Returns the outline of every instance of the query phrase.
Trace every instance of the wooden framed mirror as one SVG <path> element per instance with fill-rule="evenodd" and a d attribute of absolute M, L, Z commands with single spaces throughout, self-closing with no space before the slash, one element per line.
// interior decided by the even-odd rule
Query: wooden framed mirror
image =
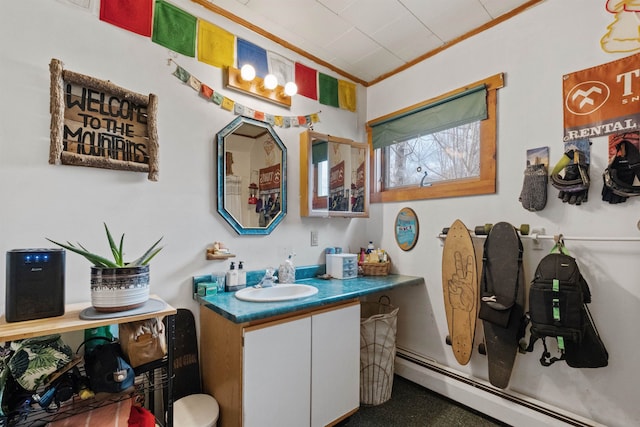
<path fill-rule="evenodd" d="M 265 122 L 242 116 L 238 116 L 217 134 L 217 157 L 218 175 L 217 208 L 218 212 L 238 234 L 245 235 L 269 234 L 283 219 L 287 211 L 286 178 L 286 148 L 271 126 Z"/>
<path fill-rule="evenodd" d="M 305 131 L 300 136 L 300 204 L 301 216 L 338 217 L 368 217 L 369 199 L 369 148 L 368 144 L 323 134 L 311 131 Z"/>

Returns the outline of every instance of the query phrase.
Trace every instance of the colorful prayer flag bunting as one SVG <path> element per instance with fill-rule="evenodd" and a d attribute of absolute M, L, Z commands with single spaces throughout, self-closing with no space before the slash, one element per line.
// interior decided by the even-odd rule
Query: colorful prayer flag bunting
<path fill-rule="evenodd" d="M 338 95 L 339 107 L 350 111 L 355 112 L 357 103 L 356 102 L 356 84 L 342 80 L 338 80 Z"/>
<path fill-rule="evenodd" d="M 219 68 L 223 68 L 234 65 L 234 48 L 235 36 L 232 34 L 204 20 L 198 19 L 198 60 L 200 61 Z"/>
<path fill-rule="evenodd" d="M 323 73 L 318 73 L 318 83 L 320 96 L 318 101 L 322 104 L 337 107 L 339 107 L 338 90 L 338 80 L 335 78 L 330 76 Z"/>
<path fill-rule="evenodd" d="M 187 84 L 195 90 L 199 92 L 200 92 L 201 88 L 201 82 L 197 78 L 192 75 L 191 75 L 188 80 Z"/>
<path fill-rule="evenodd" d="M 224 96 L 221 105 L 221 107 L 226 110 L 230 111 L 234 110 L 235 102 L 232 100 Z"/>
<path fill-rule="evenodd" d="M 295 82 L 294 67 L 294 62 L 282 56 L 272 52 L 267 52 L 267 57 L 268 63 L 269 73 L 273 74 L 277 79 L 278 84 L 284 86 L 288 82 Z"/>
<path fill-rule="evenodd" d="M 240 104 L 229 98 L 224 96 L 217 91 L 202 82 L 176 63 L 176 69 L 172 74 L 177 78 L 190 87 L 198 92 L 201 97 L 217 105 L 226 110 L 231 111 L 237 115 L 242 115 L 266 122 L 273 126 L 286 127 L 310 126 L 314 123 L 319 122 L 319 113 L 315 113 L 306 115 L 287 117 L 268 114 L 264 112 L 252 109 L 244 105 Z M 176 62 L 170 59 L 169 63 Z"/>
<path fill-rule="evenodd" d="M 184 69 L 180 66 L 178 65 L 176 69 L 173 74 L 175 76 L 185 83 L 189 80 L 190 76 L 190 74 Z"/>
<path fill-rule="evenodd" d="M 295 63 L 295 81 L 298 88 L 298 94 L 314 100 L 318 100 L 317 89 L 317 71 L 300 63 Z"/>
<path fill-rule="evenodd" d="M 109 23 L 113 25 L 147 37 L 151 35 L 152 20 L 153 0 L 139 0 L 135 1 L 125 0 L 101 0 L 100 5 L 100 20 Z"/>
<path fill-rule="evenodd" d="M 213 95 L 214 92 L 213 89 L 208 86 L 204 84 L 201 85 L 200 93 L 203 98 L 207 99 L 211 99 Z"/>
<path fill-rule="evenodd" d="M 256 76 L 264 78 L 269 73 L 266 50 L 252 43 L 240 38 L 236 38 L 236 45 L 237 67 L 240 68 L 245 64 L 249 64 L 253 66 L 256 72 Z"/>
<path fill-rule="evenodd" d="M 195 57 L 195 47 L 197 18 L 171 4 L 161 0 L 157 0 L 155 4 L 155 11 L 153 23 L 153 28 L 152 41 L 186 56 Z"/>

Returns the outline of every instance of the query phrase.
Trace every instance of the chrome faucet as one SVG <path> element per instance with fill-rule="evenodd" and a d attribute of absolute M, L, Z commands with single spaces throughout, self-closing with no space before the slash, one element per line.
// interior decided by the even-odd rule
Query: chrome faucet
<path fill-rule="evenodd" d="M 265 275 L 255 287 L 258 288 L 263 288 L 272 287 L 276 285 L 277 277 L 274 276 L 275 270 L 276 269 L 271 268 L 267 268 L 265 271 Z"/>

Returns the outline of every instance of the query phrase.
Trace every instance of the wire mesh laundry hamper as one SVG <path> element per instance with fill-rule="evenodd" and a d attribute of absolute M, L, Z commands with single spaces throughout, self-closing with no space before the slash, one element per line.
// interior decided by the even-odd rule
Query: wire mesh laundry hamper
<path fill-rule="evenodd" d="M 382 296 L 378 302 L 361 302 L 360 354 L 360 403 L 367 405 L 379 405 L 390 399 L 392 390 L 396 349 L 397 315 L 399 308 L 390 304 L 390 299 L 386 296 Z"/>

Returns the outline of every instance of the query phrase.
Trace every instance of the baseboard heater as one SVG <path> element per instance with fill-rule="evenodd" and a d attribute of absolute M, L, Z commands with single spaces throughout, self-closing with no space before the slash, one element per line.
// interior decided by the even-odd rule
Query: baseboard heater
<path fill-rule="evenodd" d="M 409 350 L 398 347 L 396 353 L 396 361 L 400 362 L 404 360 L 466 385 L 498 397 L 512 403 L 520 406 L 548 418 L 547 421 L 555 420 L 566 425 L 581 427 L 587 427 L 602 426 L 602 424 L 581 417 L 577 415 L 563 411 L 558 408 L 554 408 L 548 405 L 543 405 L 542 402 L 524 396 L 520 396 L 512 392 L 508 393 L 485 382 L 457 373 L 451 369 L 437 363 Z M 396 363 L 396 373 L 402 374 L 402 363 Z M 491 414 L 487 414 L 495 418 L 500 419 L 502 418 Z M 484 412 L 483 408 L 473 408 Z M 406 377 L 412 381 L 411 375 Z M 446 395 L 456 401 L 454 397 Z M 472 407 L 464 402 L 460 402 L 466 405 Z M 503 420 L 505 423 L 509 420 Z"/>

